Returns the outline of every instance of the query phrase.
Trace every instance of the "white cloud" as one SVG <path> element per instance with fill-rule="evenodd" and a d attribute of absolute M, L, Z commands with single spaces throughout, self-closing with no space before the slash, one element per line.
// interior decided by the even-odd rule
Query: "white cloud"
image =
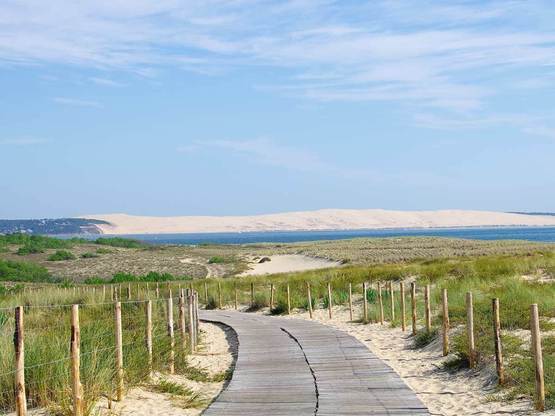
<path fill-rule="evenodd" d="M 29 65 L 39 63 L 53 63 L 152 74 L 160 67 L 171 66 L 207 74 L 215 74 L 240 67 L 262 66 L 283 69 L 267 88 L 275 91 L 321 101 L 363 101 L 386 100 L 464 111 L 480 109 L 486 98 L 499 92 L 499 88 L 483 79 L 502 79 L 505 74 L 520 70 L 549 70 L 555 51 L 555 29 L 550 24 L 555 16 L 550 3 L 542 0 L 469 2 L 465 1 L 439 2 L 428 0 L 377 0 L 354 2 L 326 0 L 270 0 L 263 2 L 251 0 L 226 1 L 222 0 L 160 1 L 135 0 L 80 2 L 29 0 L 4 0 L 0 5 L 0 65 Z M 98 78 L 92 82 L 109 86 L 114 81 Z"/>
<path fill-rule="evenodd" d="M 52 99 L 54 100 L 53 101 L 59 104 L 80 107 L 85 107 L 100 108 L 104 107 L 100 103 L 95 101 L 78 99 L 63 97 L 56 97 Z"/>
<path fill-rule="evenodd" d="M 13 146 L 28 146 L 42 144 L 49 142 L 45 139 L 40 138 L 24 137 L 19 137 L 21 138 L 4 139 L 0 139 L 0 145 Z"/>
<path fill-rule="evenodd" d="M 92 77 L 88 79 L 94 83 L 98 85 L 104 86 L 115 87 L 123 87 L 125 84 L 106 78 L 94 77 Z"/>
<path fill-rule="evenodd" d="M 202 141 L 195 142 L 194 144 L 186 147 L 189 151 L 205 148 L 218 148 L 243 157 L 255 163 L 285 168 L 292 170 L 318 172 L 334 170 L 333 167 L 323 162 L 318 155 L 307 150 L 279 144 L 272 140 L 265 138 L 259 138 L 250 140 L 224 140 Z"/>

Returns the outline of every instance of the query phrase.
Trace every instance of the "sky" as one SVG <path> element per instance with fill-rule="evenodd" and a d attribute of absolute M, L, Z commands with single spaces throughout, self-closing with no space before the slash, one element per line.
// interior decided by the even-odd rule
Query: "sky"
<path fill-rule="evenodd" d="M 509 211 L 555 211 L 555 8 L 552 1 L 302 0 L 156 0 L 1 0 L 0 9 L 0 218 L 40 218 L 112 213 L 144 215 L 240 215 L 328 208 L 375 208 L 409 210 L 458 208 Z"/>

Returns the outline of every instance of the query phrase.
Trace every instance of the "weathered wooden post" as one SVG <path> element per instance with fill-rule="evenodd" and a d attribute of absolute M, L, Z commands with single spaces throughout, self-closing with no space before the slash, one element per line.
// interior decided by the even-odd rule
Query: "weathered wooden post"
<path fill-rule="evenodd" d="M 307 282 L 307 293 L 308 307 L 310 319 L 314 318 L 313 317 L 312 302 L 311 290 L 310 283 Z"/>
<path fill-rule="evenodd" d="M 73 416 L 82 416 L 84 411 L 83 402 L 83 390 L 80 379 L 80 336 L 79 313 L 79 305 L 72 305 L 71 314 L 71 340 L 70 344 L 71 364 L 72 387 L 73 405 Z"/>
<path fill-rule="evenodd" d="M 504 369 L 502 352 L 501 337 L 500 313 L 499 308 L 499 299 L 495 297 L 492 301 L 493 332 L 494 336 L 494 344 L 496 364 L 496 369 L 498 377 L 498 381 L 499 385 L 503 385 L 505 380 L 504 379 Z"/>
<path fill-rule="evenodd" d="M 186 323 L 185 312 L 185 296 L 184 289 L 181 289 L 179 299 L 179 310 L 180 332 L 182 347 L 182 351 L 185 358 L 187 351 L 186 328 L 187 327 Z M 189 319 L 189 327 L 192 323 Z"/>
<path fill-rule="evenodd" d="M 431 331 L 431 316 L 430 295 L 430 286 L 428 283 L 425 288 L 425 316 L 426 330 L 429 334 Z"/>
<path fill-rule="evenodd" d="M 251 295 L 250 304 L 251 308 L 254 307 L 255 299 L 255 293 L 254 286 L 254 282 L 251 282 L 250 288 L 251 290 Z"/>
<path fill-rule="evenodd" d="M 332 298 L 331 285 L 332 284 L 328 283 L 328 305 L 329 319 L 332 319 Z"/>
<path fill-rule="evenodd" d="M 404 283 L 402 280 L 400 283 L 400 296 L 401 316 L 401 325 L 402 331 L 406 331 L 406 315 L 405 294 L 405 288 Z"/>
<path fill-rule="evenodd" d="M 288 314 L 291 314 L 291 306 L 290 291 L 290 287 L 288 283 L 286 288 L 287 294 L 287 306 Z"/>
<path fill-rule="evenodd" d="M 146 303 L 146 330 L 145 337 L 147 353 L 148 361 L 149 377 L 153 376 L 152 375 L 153 369 L 153 354 L 152 331 L 152 301 L 148 300 Z"/>
<path fill-rule="evenodd" d="M 131 298 L 131 284 L 129 283 L 127 287 L 127 299 L 130 300 Z"/>
<path fill-rule="evenodd" d="M 473 298 L 471 292 L 467 292 L 466 297 L 467 326 L 467 331 L 469 363 L 470 368 L 473 368 L 475 365 L 475 351 L 474 328 L 473 303 Z"/>
<path fill-rule="evenodd" d="M 16 412 L 17 416 L 26 416 L 27 412 L 25 381 L 25 374 L 24 341 L 25 337 L 24 330 L 24 311 L 22 306 L 15 307 L 15 325 L 14 338 L 15 360 L 15 390 Z"/>
<path fill-rule="evenodd" d="M 531 304 L 531 321 L 530 325 L 531 329 L 531 346 L 535 369 L 535 407 L 537 411 L 545 411 L 545 394 L 544 373 L 543 362 L 540 327 L 539 324 L 539 319 L 538 304 Z"/>
<path fill-rule="evenodd" d="M 416 335 L 417 329 L 417 317 L 416 296 L 416 284 L 413 282 L 411 282 L 411 309 L 412 331 L 412 336 Z"/>
<path fill-rule="evenodd" d="M 167 330 L 169 338 L 170 343 L 169 362 L 169 370 L 170 374 L 175 374 L 175 363 L 174 340 L 174 332 L 173 309 L 173 301 L 171 289 L 169 291 L 169 296 L 167 300 Z"/>
<path fill-rule="evenodd" d="M 354 320 L 353 319 L 353 313 L 352 296 L 352 285 L 353 284 L 349 283 L 349 305 L 350 321 Z"/>
<path fill-rule="evenodd" d="M 207 305 L 209 300 L 208 295 L 208 286 L 206 280 L 204 283 L 204 290 L 205 300 L 205 304 Z"/>
<path fill-rule="evenodd" d="M 195 333 L 195 328 L 194 305 L 194 298 L 193 293 L 191 290 L 187 299 L 188 303 L 189 330 L 189 335 L 191 342 L 190 341 L 191 347 L 191 352 L 195 352 L 196 348 Z"/>
<path fill-rule="evenodd" d="M 121 304 L 119 301 L 115 303 L 115 340 L 116 370 L 116 399 L 120 402 L 123 398 L 124 385 L 123 354 L 122 331 L 121 308 Z"/>
<path fill-rule="evenodd" d="M 390 301 L 390 305 L 391 313 L 390 311 L 391 320 L 392 324 L 395 319 L 395 307 L 394 292 L 394 288 L 393 283 L 391 280 L 389 283 Z"/>
<path fill-rule="evenodd" d="M 270 310 L 271 312 L 274 308 L 274 285 L 275 284 L 271 283 L 270 288 Z"/>
<path fill-rule="evenodd" d="M 238 310 L 238 291 L 237 284 L 235 284 L 234 287 L 234 309 L 237 310 Z"/>
<path fill-rule="evenodd" d="M 363 319 L 364 323 L 367 323 L 368 321 L 368 309 L 367 290 L 367 282 L 363 282 L 363 289 L 362 293 L 363 301 Z"/>
<path fill-rule="evenodd" d="M 156 283 L 156 298 L 158 299 L 160 297 L 159 284 L 160 283 Z"/>
<path fill-rule="evenodd" d="M 377 282 L 378 299 L 379 307 L 379 312 L 380 324 L 383 325 L 384 323 L 384 316 L 383 303 L 381 287 L 381 283 L 379 282 Z"/>
<path fill-rule="evenodd" d="M 447 289 L 443 288 L 442 291 L 442 316 L 443 314 L 442 336 L 443 356 L 447 356 L 449 353 L 449 330 L 450 324 L 449 319 L 448 298 L 448 294 Z"/>
<path fill-rule="evenodd" d="M 221 287 L 221 282 L 218 281 L 218 304 L 219 304 L 218 308 L 221 309 L 223 308 L 222 292 Z"/>

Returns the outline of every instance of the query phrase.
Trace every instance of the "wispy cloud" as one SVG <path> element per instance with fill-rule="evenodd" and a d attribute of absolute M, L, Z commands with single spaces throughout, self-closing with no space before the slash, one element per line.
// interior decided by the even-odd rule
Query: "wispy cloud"
<path fill-rule="evenodd" d="M 209 140 L 197 141 L 178 147 L 176 151 L 190 154 L 207 150 L 220 150 L 223 154 L 233 157 L 239 157 L 250 163 L 280 168 L 284 170 L 353 179 L 362 179 L 373 182 L 382 181 L 387 175 L 382 172 L 374 172 L 365 167 L 357 168 L 341 166 L 332 161 L 325 160 L 316 152 L 305 147 L 288 145 L 269 138 L 261 137 L 247 140 Z"/>
<path fill-rule="evenodd" d="M 63 97 L 56 97 L 52 99 L 54 100 L 53 101 L 59 104 L 79 107 L 83 107 L 102 108 L 103 106 L 99 102 L 95 101 L 78 99 Z"/>
<path fill-rule="evenodd" d="M 40 138 L 24 137 L 19 137 L 21 138 L 1 139 L 0 140 L 0 145 L 13 146 L 29 146 L 43 144 L 49 142 L 45 139 Z"/>
<path fill-rule="evenodd" d="M 555 15 L 550 3 L 544 0 L 471 2 L 459 0 L 446 3 L 429 0 L 376 0 L 353 2 L 326 0 L 269 0 L 264 2 L 211 0 L 185 2 L 136 0 L 81 2 L 26 0 L 5 0 L 0 5 L 0 64 L 23 65 L 47 62 L 149 74 L 161 67 L 170 66 L 208 74 L 244 67 L 260 66 L 282 69 L 266 86 L 269 90 L 317 101 L 390 101 L 465 112 L 481 109 L 488 97 L 500 93 L 500 82 L 510 73 L 512 81 L 516 72 L 549 71 L 555 52 L 555 30 L 552 25 Z M 110 80 L 99 78 L 92 82 L 110 86 Z"/>
<path fill-rule="evenodd" d="M 126 85 L 124 84 L 107 78 L 93 77 L 92 77 L 88 79 L 95 84 L 103 86 L 114 87 L 122 87 Z"/>

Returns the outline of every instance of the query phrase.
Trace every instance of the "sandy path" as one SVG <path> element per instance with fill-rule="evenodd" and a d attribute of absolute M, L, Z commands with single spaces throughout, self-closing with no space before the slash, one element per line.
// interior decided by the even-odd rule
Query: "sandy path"
<path fill-rule="evenodd" d="M 334 267 L 339 267 L 341 263 L 328 260 L 301 255 L 273 255 L 271 256 L 266 256 L 271 260 L 263 263 L 259 263 L 251 260 L 249 264 L 249 269 L 238 276 L 271 274 L 311 270 Z"/>

